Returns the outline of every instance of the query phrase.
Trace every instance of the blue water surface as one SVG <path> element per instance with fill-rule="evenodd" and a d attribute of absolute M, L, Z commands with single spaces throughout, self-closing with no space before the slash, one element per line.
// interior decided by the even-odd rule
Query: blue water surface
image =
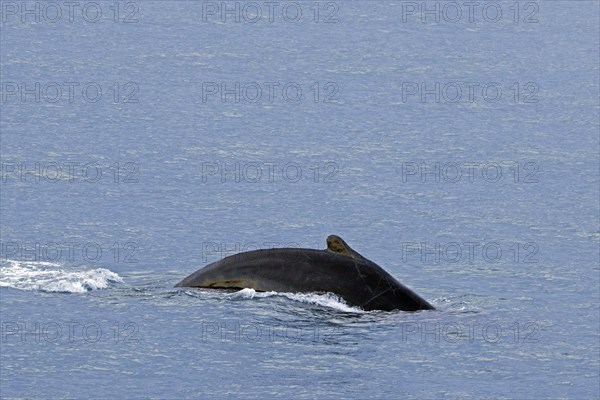
<path fill-rule="evenodd" d="M 600 398 L 599 5 L 597 1 L 524 1 L 483 2 L 472 10 L 461 2 L 346 1 L 280 2 L 126 1 L 65 3 L 1 1 L 1 141 L 0 398 Z M 435 305 L 435 312 L 363 312 L 330 295 L 211 291 L 173 288 L 179 280 L 206 264 L 237 252 L 267 247 L 323 248 L 328 234 L 336 234 Z"/>

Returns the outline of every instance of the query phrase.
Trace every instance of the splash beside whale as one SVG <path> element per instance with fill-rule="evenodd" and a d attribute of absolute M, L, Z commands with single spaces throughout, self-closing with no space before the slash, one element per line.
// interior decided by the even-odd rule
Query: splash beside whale
<path fill-rule="evenodd" d="M 350 305 L 359 307 L 367 311 L 376 310 L 390 311 L 395 310 L 409 311 L 432 310 L 433 306 L 410 289 L 402 284 L 379 266 L 352 249 L 338 236 L 332 235 L 327 238 L 327 249 L 323 250 L 298 248 L 280 248 L 249 251 L 230 256 L 208 265 L 193 273 L 178 283 L 176 287 L 223 288 L 236 289 L 251 288 L 257 291 L 334 293 L 341 297 Z"/>

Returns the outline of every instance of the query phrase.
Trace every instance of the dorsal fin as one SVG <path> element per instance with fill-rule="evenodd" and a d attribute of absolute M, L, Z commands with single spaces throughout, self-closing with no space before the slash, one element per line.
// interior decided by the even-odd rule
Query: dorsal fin
<path fill-rule="evenodd" d="M 326 240 L 327 244 L 327 250 L 335 253 L 345 255 L 353 258 L 362 260 L 366 260 L 365 258 L 351 248 L 343 239 L 336 235 L 329 235 Z"/>

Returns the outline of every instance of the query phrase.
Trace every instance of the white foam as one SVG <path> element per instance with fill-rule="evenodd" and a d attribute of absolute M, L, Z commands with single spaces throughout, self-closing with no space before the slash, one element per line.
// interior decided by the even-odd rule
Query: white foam
<path fill-rule="evenodd" d="M 122 278 L 117 274 L 105 268 L 101 268 L 86 270 L 78 270 L 68 269 L 60 264 L 47 262 L 18 261 L 12 260 L 5 260 L 0 263 L 0 286 L 6 287 L 10 287 L 22 290 L 36 290 L 50 292 L 80 293 L 94 290 L 107 288 L 110 282 L 123 282 Z"/>
<path fill-rule="evenodd" d="M 296 293 L 276 292 L 272 291 L 266 292 L 258 292 L 250 288 L 246 288 L 236 292 L 232 296 L 235 298 L 245 298 L 249 299 L 258 298 L 264 298 L 274 296 L 282 296 L 292 300 L 331 308 L 345 312 L 364 313 L 364 310 L 356 307 L 351 307 L 342 299 L 336 295 L 331 293 L 322 294 L 312 293 Z"/>

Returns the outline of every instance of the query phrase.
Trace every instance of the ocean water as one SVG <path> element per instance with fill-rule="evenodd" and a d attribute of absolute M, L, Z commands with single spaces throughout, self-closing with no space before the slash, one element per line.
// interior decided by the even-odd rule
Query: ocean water
<path fill-rule="evenodd" d="M 264 2 L 145 1 L 45 2 L 0 1 L 1 160 L 0 225 L 0 398 L 564 398 L 600 398 L 599 3 L 595 1 L 463 2 L 358 1 Z M 258 293 L 250 289 L 234 292 L 173 288 L 178 281 L 206 264 L 240 251 L 274 247 L 324 248 L 328 234 L 336 234 L 436 306 L 435 312 L 363 312 L 331 294 Z"/>

